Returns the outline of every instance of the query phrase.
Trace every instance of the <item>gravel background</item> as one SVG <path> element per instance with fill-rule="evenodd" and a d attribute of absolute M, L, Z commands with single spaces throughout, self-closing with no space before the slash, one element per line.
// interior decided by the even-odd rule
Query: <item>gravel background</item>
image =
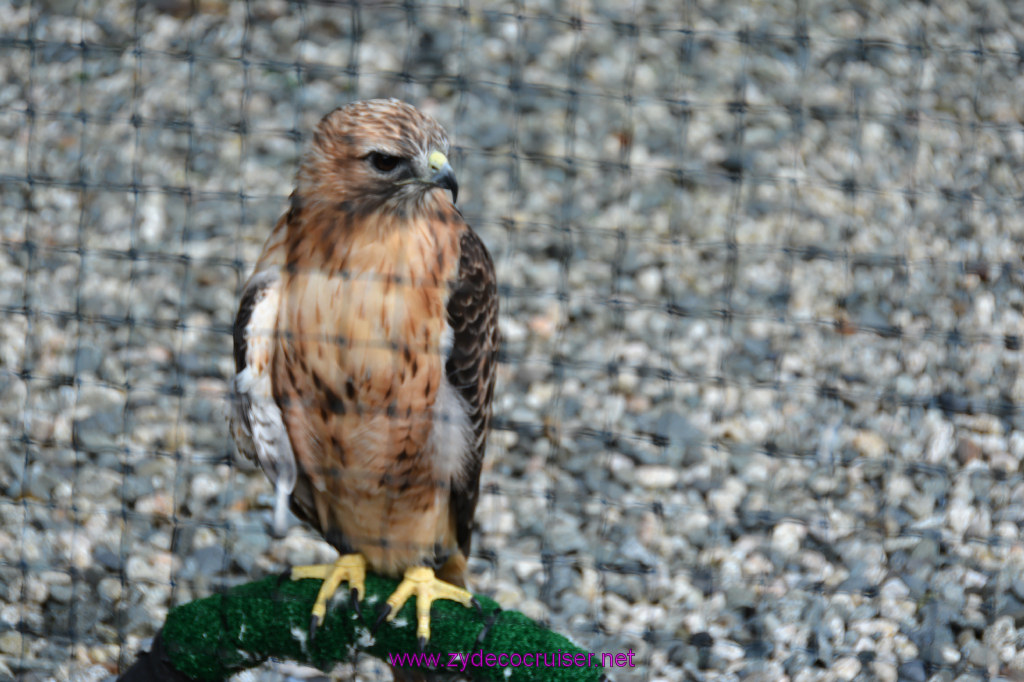
<path fill-rule="evenodd" d="M 307 5 L 281 1 L 13 1 L 0 10 L 0 679 L 109 680 L 155 634 L 169 606 L 297 564 L 333 558 L 332 550 L 298 524 L 281 540 L 269 536 L 270 492 L 263 475 L 236 463 L 224 418 L 231 363 L 229 330 L 240 286 L 284 202 L 307 134 L 322 114 L 352 98 L 402 96 L 434 114 L 453 133 L 462 209 L 494 253 L 502 286 L 504 352 L 473 560 L 471 586 L 599 651 L 636 651 L 638 665 L 615 679 L 927 680 L 1024 679 L 1024 376 L 1021 372 L 1024 125 L 1024 8 L 1003 2 L 636 2 L 540 0 L 491 6 Z M 265 665 L 251 680 L 305 674 L 286 665 Z M 376 665 L 366 658 L 357 677 L 376 679 Z"/>

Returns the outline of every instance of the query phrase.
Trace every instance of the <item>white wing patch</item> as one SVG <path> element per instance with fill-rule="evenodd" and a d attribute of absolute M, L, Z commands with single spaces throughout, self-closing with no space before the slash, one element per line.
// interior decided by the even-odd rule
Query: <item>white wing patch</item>
<path fill-rule="evenodd" d="M 275 273 L 262 273 L 249 281 L 248 287 L 257 287 L 250 316 L 244 330 L 245 366 L 234 378 L 235 398 L 232 430 L 239 448 L 246 455 L 257 460 L 275 489 L 274 530 L 281 535 L 286 527 L 289 498 L 295 487 L 297 476 L 297 465 L 280 409 L 273 397 L 270 369 L 280 296 L 278 279 Z"/>
<path fill-rule="evenodd" d="M 465 400 L 452 386 L 444 372 L 443 365 L 447 360 L 453 344 L 453 332 L 447 324 L 441 340 L 442 368 L 442 376 L 433 407 L 432 427 L 428 442 L 428 450 L 433 456 L 435 474 L 438 481 L 458 481 L 467 468 L 471 455 L 470 447 L 473 440 L 473 432 L 469 417 L 469 409 Z"/>

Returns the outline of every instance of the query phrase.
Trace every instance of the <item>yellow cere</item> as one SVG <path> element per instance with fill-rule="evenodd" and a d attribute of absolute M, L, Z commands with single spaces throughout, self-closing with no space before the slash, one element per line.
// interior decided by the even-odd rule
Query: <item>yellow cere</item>
<path fill-rule="evenodd" d="M 448 164 L 448 158 L 441 152 L 436 150 L 431 152 L 428 158 L 428 163 L 431 170 L 436 172 Z"/>

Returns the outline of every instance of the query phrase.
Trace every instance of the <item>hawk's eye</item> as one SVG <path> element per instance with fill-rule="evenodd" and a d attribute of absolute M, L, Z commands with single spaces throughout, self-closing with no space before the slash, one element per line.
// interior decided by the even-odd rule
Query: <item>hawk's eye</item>
<path fill-rule="evenodd" d="M 373 167 L 379 171 L 387 173 L 392 171 L 398 166 L 402 159 L 399 157 L 377 152 L 371 152 L 367 157 Z"/>

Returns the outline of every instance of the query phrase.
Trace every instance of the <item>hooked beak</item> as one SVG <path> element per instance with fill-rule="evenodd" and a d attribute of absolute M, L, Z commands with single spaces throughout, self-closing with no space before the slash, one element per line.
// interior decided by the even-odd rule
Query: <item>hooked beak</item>
<path fill-rule="evenodd" d="M 451 191 L 453 203 L 457 200 L 458 192 L 458 185 L 454 171 L 445 155 L 439 151 L 432 151 L 428 158 L 428 163 L 430 174 L 429 182 L 435 186 Z"/>

